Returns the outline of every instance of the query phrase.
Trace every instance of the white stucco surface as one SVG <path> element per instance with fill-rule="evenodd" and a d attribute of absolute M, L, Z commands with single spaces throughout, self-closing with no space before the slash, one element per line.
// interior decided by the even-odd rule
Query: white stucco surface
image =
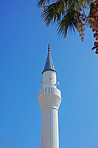
<path fill-rule="evenodd" d="M 60 105 L 61 101 L 61 94 L 60 90 L 56 88 L 56 72 L 52 71 L 45 71 L 43 74 L 43 87 L 39 90 L 38 95 L 38 101 L 41 108 L 42 114 L 42 126 L 41 143 L 41 148 L 59 148 L 59 140 L 58 123 L 58 109 Z"/>
<path fill-rule="evenodd" d="M 43 74 L 43 87 L 51 87 L 49 86 L 53 87 L 57 87 L 54 85 L 56 82 L 56 72 L 52 71 L 45 71 Z M 51 82 L 50 83 L 49 78 L 51 78 Z"/>
<path fill-rule="evenodd" d="M 58 126 L 58 111 L 56 109 L 50 108 L 48 108 L 42 111 L 42 137 L 41 141 L 42 140 L 41 144 L 41 148 L 59 148 L 59 141 Z"/>

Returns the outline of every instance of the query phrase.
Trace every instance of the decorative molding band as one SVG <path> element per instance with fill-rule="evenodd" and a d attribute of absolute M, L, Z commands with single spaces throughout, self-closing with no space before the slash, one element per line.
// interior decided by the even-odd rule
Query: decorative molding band
<path fill-rule="evenodd" d="M 55 107 L 46 107 L 40 110 L 43 111 L 45 109 L 50 108 L 58 110 L 57 111 L 59 110 Z"/>
<path fill-rule="evenodd" d="M 59 89 L 51 87 L 44 87 L 46 88 L 41 88 L 38 93 L 38 98 L 39 98 L 43 95 L 50 94 L 58 96 L 61 98 L 61 91 Z"/>

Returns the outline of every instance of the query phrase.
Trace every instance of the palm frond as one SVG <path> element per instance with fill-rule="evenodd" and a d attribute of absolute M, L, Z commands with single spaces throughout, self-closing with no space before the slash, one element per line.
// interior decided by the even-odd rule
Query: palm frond
<path fill-rule="evenodd" d="M 42 19 L 43 17 L 44 23 L 45 21 L 47 26 L 48 24 L 49 26 L 50 22 L 57 22 L 61 20 L 65 13 L 66 7 L 67 9 L 66 4 L 64 0 L 61 0 L 57 2 L 52 4 L 51 5 L 46 7 L 42 14 Z"/>
<path fill-rule="evenodd" d="M 92 1 L 93 0 L 39 0 L 38 5 L 40 7 L 42 6 L 44 8 L 42 12 L 42 18 L 44 22 L 45 22 L 47 26 L 52 22 L 57 24 L 58 26 L 58 31 L 59 35 L 63 36 L 65 38 L 67 34 L 68 31 L 72 31 L 75 32 L 75 28 L 76 28 L 80 35 L 82 40 L 83 40 L 84 36 L 85 25 L 89 22 L 86 21 L 88 16 L 87 15 L 85 12 L 86 8 L 89 7 L 90 9 L 90 5 Z"/>
<path fill-rule="evenodd" d="M 67 13 L 66 14 L 62 20 L 58 23 L 58 31 L 59 35 L 64 37 L 65 39 L 68 31 L 68 30 L 71 31 L 75 32 L 75 27 L 77 30 L 79 23 L 81 23 L 80 17 L 79 19 L 80 13 L 79 12 L 73 9 L 68 9 Z"/>
<path fill-rule="evenodd" d="M 40 7 L 44 4 L 45 0 L 40 0 L 37 4 L 38 7 Z"/>
<path fill-rule="evenodd" d="M 37 4 L 38 7 L 45 6 L 47 5 L 45 4 L 48 4 L 56 2 L 58 0 L 39 0 L 39 2 Z"/>

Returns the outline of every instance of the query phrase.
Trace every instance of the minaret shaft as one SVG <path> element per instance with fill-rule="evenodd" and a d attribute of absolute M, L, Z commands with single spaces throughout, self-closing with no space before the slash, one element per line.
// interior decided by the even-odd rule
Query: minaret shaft
<path fill-rule="evenodd" d="M 59 142 L 58 127 L 58 111 L 56 109 L 50 108 L 48 108 L 42 111 L 42 135 L 41 144 L 41 148 L 59 148 Z"/>

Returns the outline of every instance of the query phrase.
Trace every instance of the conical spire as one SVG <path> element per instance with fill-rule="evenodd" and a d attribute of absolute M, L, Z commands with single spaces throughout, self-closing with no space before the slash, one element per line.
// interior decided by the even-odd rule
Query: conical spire
<path fill-rule="evenodd" d="M 42 73 L 45 71 L 55 71 L 56 73 L 54 66 L 51 56 L 50 51 L 50 45 L 48 45 L 48 53 L 46 61 L 43 72 Z"/>

